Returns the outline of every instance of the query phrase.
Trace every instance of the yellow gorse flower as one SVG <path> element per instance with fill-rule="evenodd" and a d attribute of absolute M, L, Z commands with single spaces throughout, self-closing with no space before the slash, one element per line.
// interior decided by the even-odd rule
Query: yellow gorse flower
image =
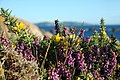
<path fill-rule="evenodd" d="M 64 43 L 66 40 L 64 36 L 61 37 L 61 38 Z"/>
<path fill-rule="evenodd" d="M 107 35 L 107 34 L 104 30 L 103 32 L 103 36 L 106 37 Z"/>
<path fill-rule="evenodd" d="M 93 80 L 93 75 L 89 73 L 88 72 L 86 80 Z"/>
<path fill-rule="evenodd" d="M 71 34 L 70 37 L 70 39 L 74 39 L 75 38 L 75 34 Z"/>
<path fill-rule="evenodd" d="M 70 45 L 70 43 L 66 41 L 65 43 L 64 41 L 64 44 L 63 49 L 66 50 Z"/>
<path fill-rule="evenodd" d="M 55 41 L 58 42 L 59 42 L 61 38 L 59 33 L 58 33 L 55 38 Z"/>
<path fill-rule="evenodd" d="M 78 80 L 82 80 L 79 76 L 77 79 Z"/>
<path fill-rule="evenodd" d="M 11 46 L 15 49 L 16 47 L 15 43 L 14 45 Z"/>
<path fill-rule="evenodd" d="M 23 29 L 24 28 L 24 24 L 21 22 L 19 25 L 19 29 Z"/>
<path fill-rule="evenodd" d="M 17 30 L 18 28 L 17 27 L 13 27 L 13 30 Z"/>
<path fill-rule="evenodd" d="M 120 64 L 118 64 L 118 69 L 120 69 Z"/>
<path fill-rule="evenodd" d="M 76 44 L 80 43 L 80 39 L 77 39 L 76 42 Z"/>
<path fill-rule="evenodd" d="M 21 21 L 20 24 L 16 23 L 16 27 L 13 27 L 13 30 L 20 32 L 20 30 L 24 28 L 24 25 Z"/>

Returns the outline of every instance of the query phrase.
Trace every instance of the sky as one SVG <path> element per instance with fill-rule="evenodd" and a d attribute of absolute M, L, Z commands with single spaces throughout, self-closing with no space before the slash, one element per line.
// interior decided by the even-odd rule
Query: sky
<path fill-rule="evenodd" d="M 102 17 L 105 19 L 105 23 L 108 24 L 120 24 L 120 0 L 0 0 L 0 7 L 3 7 L 1 8 L 12 10 L 12 15 L 14 15 L 19 18 L 22 18 L 30 22 L 34 23 L 47 21 L 52 22 L 57 19 L 61 22 L 64 21 L 70 21 L 85 22 L 93 24 L 99 24 Z"/>

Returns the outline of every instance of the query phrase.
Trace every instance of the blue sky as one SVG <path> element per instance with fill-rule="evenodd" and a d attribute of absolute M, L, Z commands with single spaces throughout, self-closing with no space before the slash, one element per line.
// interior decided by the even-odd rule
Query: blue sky
<path fill-rule="evenodd" d="M 104 17 L 106 25 L 107 24 L 120 24 L 120 0 L 0 0 L 0 7 L 4 7 L 3 8 L 12 10 L 12 15 L 16 15 L 14 16 L 19 17 L 31 22 L 34 23 L 47 21 L 54 22 L 55 19 L 59 19 L 59 21 L 71 21 L 84 22 L 82 21 L 89 23 L 95 24 L 99 24 L 101 17 Z"/>

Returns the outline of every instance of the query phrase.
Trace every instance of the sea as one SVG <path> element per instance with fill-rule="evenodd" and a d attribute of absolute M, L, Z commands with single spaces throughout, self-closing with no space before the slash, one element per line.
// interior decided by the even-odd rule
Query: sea
<path fill-rule="evenodd" d="M 100 25 L 87 25 L 85 26 L 75 26 L 76 28 L 76 32 L 75 32 L 76 34 L 79 30 L 80 29 L 84 29 L 85 31 L 84 37 L 87 37 L 93 35 L 94 31 L 100 32 L 99 31 Z M 106 25 L 105 28 L 106 26 L 106 31 L 108 36 L 114 35 L 118 41 L 119 39 L 120 41 L 120 25 Z M 40 28 L 46 31 L 54 32 L 55 27 L 53 26 L 42 26 L 36 25 L 40 27 L 38 28 Z M 70 28 L 73 26 L 68 26 Z"/>

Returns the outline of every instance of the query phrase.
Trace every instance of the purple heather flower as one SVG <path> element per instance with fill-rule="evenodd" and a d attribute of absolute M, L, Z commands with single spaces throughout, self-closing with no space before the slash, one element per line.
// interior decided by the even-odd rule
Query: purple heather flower
<path fill-rule="evenodd" d="M 22 42 L 18 42 L 16 49 L 20 55 L 21 55 L 27 60 L 31 60 L 35 61 L 35 57 L 31 54 L 33 53 L 31 52 L 29 47 L 24 45 L 24 43 Z"/>
<path fill-rule="evenodd" d="M 35 46 L 39 45 L 39 41 L 38 37 L 35 37 L 34 40 L 34 44 Z"/>
<path fill-rule="evenodd" d="M 35 61 L 35 58 L 32 54 L 29 47 L 27 46 L 24 52 L 24 58 L 31 61 L 31 60 Z"/>
<path fill-rule="evenodd" d="M 91 69 L 92 68 L 92 64 L 93 63 L 89 64 L 88 69 Z"/>
<path fill-rule="evenodd" d="M 8 39 L 5 39 L 4 36 L 1 36 L 0 39 L 1 43 L 7 48 L 5 49 L 10 49 L 10 45 Z"/>
<path fill-rule="evenodd" d="M 77 69 L 83 71 L 81 72 L 85 74 L 87 70 L 87 68 L 84 58 L 84 54 L 83 54 L 79 52 L 77 53 L 77 57 L 76 57 L 78 65 L 77 64 Z"/>
<path fill-rule="evenodd" d="M 24 47 L 24 43 L 21 43 L 20 46 L 20 47 L 23 51 Z"/>
<path fill-rule="evenodd" d="M 93 75 L 95 80 L 104 80 L 104 77 L 101 77 L 99 74 L 98 70 L 94 70 Z"/>
<path fill-rule="evenodd" d="M 94 45 L 92 48 L 92 51 L 98 55 L 99 55 L 100 50 L 98 46 Z"/>
<path fill-rule="evenodd" d="M 86 40 L 86 41 L 89 45 L 90 41 L 90 37 L 87 37 Z"/>
<path fill-rule="evenodd" d="M 50 77 L 50 80 L 59 80 L 59 76 L 57 72 L 53 69 L 50 69 L 49 71 L 48 69 L 48 73 Z"/>
<path fill-rule="evenodd" d="M 66 68 L 68 67 L 62 64 L 64 63 L 58 62 L 57 66 L 55 67 L 57 68 L 52 68 L 48 70 L 48 73 L 50 77 L 50 80 L 58 80 L 59 78 L 59 76 L 65 76 L 65 80 L 71 80 L 72 74 L 70 70 Z M 62 79 L 62 78 L 61 77 L 61 79 Z"/>
<path fill-rule="evenodd" d="M 66 78 L 66 80 L 71 80 L 72 75 L 70 71 L 71 70 L 65 70 Z"/>
<path fill-rule="evenodd" d="M 74 67 L 74 62 L 75 58 L 72 58 L 72 55 L 69 55 L 67 63 L 72 67 Z"/>
<path fill-rule="evenodd" d="M 44 35 L 43 40 L 46 40 L 47 38 L 48 37 Z"/>
<path fill-rule="evenodd" d="M 55 21 L 55 27 L 56 33 L 57 35 L 60 31 L 59 25 L 58 22 L 60 21 L 56 20 Z"/>
<path fill-rule="evenodd" d="M 66 30 L 63 30 L 64 34 L 68 35 L 69 37 L 70 33 L 70 32 Z"/>
<path fill-rule="evenodd" d="M 24 43 L 22 42 L 18 42 L 16 48 L 18 52 L 18 53 L 22 55 L 24 50 Z"/>
<path fill-rule="evenodd" d="M 85 30 L 81 29 L 79 32 L 79 36 L 81 39 L 85 36 L 84 35 Z"/>
<path fill-rule="evenodd" d="M 66 58 L 66 64 L 71 65 L 69 66 L 74 67 L 74 64 L 75 58 L 72 57 L 73 52 L 72 51 L 71 49 L 70 51 Z"/>
<path fill-rule="evenodd" d="M 116 59 L 117 55 L 116 57 L 115 51 L 114 53 L 111 48 L 108 46 L 106 46 L 101 49 L 104 51 L 101 52 L 102 58 L 102 64 L 103 68 L 102 69 L 104 77 L 105 76 L 112 77 L 112 75 L 115 75 L 113 74 L 116 69 L 117 60 Z"/>
<path fill-rule="evenodd" d="M 55 71 L 60 75 L 65 73 L 65 67 L 59 62 L 58 61 L 57 67 Z"/>
<path fill-rule="evenodd" d="M 69 28 L 66 27 L 66 25 L 63 29 L 63 32 L 64 34 L 69 36 L 70 35 Z"/>

